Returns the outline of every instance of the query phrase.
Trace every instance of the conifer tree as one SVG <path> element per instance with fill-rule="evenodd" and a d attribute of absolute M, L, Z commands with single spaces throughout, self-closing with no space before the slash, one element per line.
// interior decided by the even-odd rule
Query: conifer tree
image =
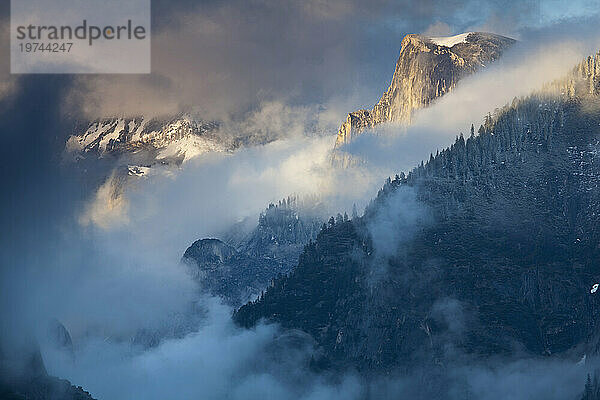
<path fill-rule="evenodd" d="M 356 206 L 356 205 L 354 202 L 352 209 L 352 219 L 354 220 L 358 218 L 358 214 Z"/>

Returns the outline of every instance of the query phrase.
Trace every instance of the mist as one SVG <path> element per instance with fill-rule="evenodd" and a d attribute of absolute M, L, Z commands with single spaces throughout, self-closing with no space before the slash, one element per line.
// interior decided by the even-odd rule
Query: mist
<path fill-rule="evenodd" d="M 83 385 L 98 398 L 123 399 L 138 397 L 149 399 L 179 398 L 184 399 L 200 398 L 207 399 L 356 399 L 375 398 L 379 399 L 408 398 L 420 399 L 435 398 L 463 399 L 467 397 L 489 400 L 512 398 L 517 399 L 557 399 L 574 398 L 581 393 L 587 372 L 593 372 L 598 361 L 590 360 L 584 365 L 572 360 L 529 358 L 515 360 L 498 358 L 483 361 L 457 354 L 456 363 L 415 370 L 408 374 L 399 372 L 366 378 L 352 372 L 339 375 L 321 375 L 310 371 L 307 363 L 316 350 L 311 340 L 299 332 L 286 332 L 273 325 L 260 325 L 250 331 L 235 327 L 228 317 L 228 309 L 215 299 L 205 299 L 210 311 L 207 318 L 197 331 L 181 339 L 166 339 L 158 346 L 147 350 L 133 349 L 126 343 L 116 343 L 93 337 L 79 342 L 75 360 L 53 349 L 44 351 L 44 359 L 51 372 Z"/>
<path fill-rule="evenodd" d="M 113 236 L 134 236 L 139 244 L 163 249 L 176 259 L 180 258 L 187 246 L 201 237 L 217 237 L 232 225 L 249 217 L 258 222 L 258 215 L 271 203 L 293 195 L 303 198 L 313 198 L 320 201 L 322 217 L 345 211 L 350 213 L 354 204 L 360 208 L 364 207 L 380 183 L 380 176 L 374 171 L 360 170 L 337 170 L 331 167 L 331 150 L 334 136 L 279 139 L 268 144 L 241 149 L 233 153 L 210 153 L 196 157 L 184 163 L 181 167 L 165 168 L 156 167 L 156 171 L 148 176 L 130 179 L 123 187 L 114 188 L 112 176 L 90 198 L 79 211 L 78 220 L 84 229 L 97 229 Z M 155 227 L 161 227 L 159 232 L 151 234 Z"/>
<path fill-rule="evenodd" d="M 245 217 L 255 218 L 270 203 L 293 194 L 322 198 L 325 216 L 365 206 L 388 175 L 410 168 L 450 143 L 459 132 L 467 134 L 472 122 L 476 128 L 485 114 L 559 76 L 599 45 L 592 21 L 576 29 L 580 21 L 530 29 L 525 25 L 540 9 L 525 3 L 510 14 L 500 12 L 511 7 L 502 2 L 487 2 L 479 20 L 480 2 L 430 2 L 412 8 L 406 1 L 393 4 L 382 1 L 368 7 L 358 3 L 308 1 L 294 7 L 298 17 L 278 21 L 286 6 L 267 2 L 252 13 L 234 3 L 198 5 L 198 12 L 186 12 L 191 5 L 155 2 L 156 10 L 166 10 L 153 41 L 153 76 L 30 77 L 17 79 L 1 69 L 0 89 L 3 175 L 1 259 L 2 345 L 27 336 L 27 346 L 39 342 L 48 372 L 84 387 L 96 397 L 108 399 L 220 398 L 327 399 L 426 397 L 420 376 L 402 373 L 366 380 L 352 370 L 333 376 L 317 374 L 309 368 L 309 361 L 319 350 L 307 335 L 264 323 L 249 331 L 235 326 L 230 318 L 233 310 L 200 292 L 179 261 L 188 244 L 202 237 L 216 236 Z M 110 178 L 99 188 L 83 187 L 71 166 L 59 163 L 67 134 L 72 133 L 73 119 L 91 119 L 109 115 L 171 115 L 192 107 L 207 118 L 223 120 L 230 134 L 261 131 L 276 140 L 229 153 L 201 155 L 178 167 L 157 169 L 155 174 L 132 180 L 115 199 Z M 456 90 L 416 116 L 415 125 L 403 131 L 393 125 L 362 136 L 343 149 L 365 162 L 343 171 L 330 166 L 335 131 L 347 112 L 374 104 L 390 79 L 402 35 L 411 32 L 457 33 L 469 27 L 516 27 L 498 32 L 518 37 L 522 43 L 497 64 L 461 83 Z M 457 356 L 457 363 L 443 373 L 453 381 L 444 389 L 450 398 L 461 398 L 465 387 L 474 398 L 491 399 L 563 398 L 577 395 L 594 363 L 580 365 L 570 359 L 474 360 Z M 382 256 L 392 254 L 428 217 L 410 193 L 400 192 L 368 228 L 379 244 Z M 75 359 L 51 346 L 46 337 L 47 321 L 56 317 L 73 337 Z M 141 329 L 157 333 L 183 320 L 186 329 L 160 337 L 157 346 L 143 347 L 132 342 Z M 436 305 L 439 319 L 456 323 L 448 329 L 460 335 L 460 306 L 451 302 Z M 5 35 L 7 23 L 3 18 L 0 31 Z M 357 14 L 367 15 L 362 22 L 354 19 Z M 347 27 L 358 21 L 356 33 Z"/>
<path fill-rule="evenodd" d="M 59 353 L 46 352 L 45 359 L 51 370 L 60 376 L 66 376 L 83 385 L 100 398 L 121 399 L 137 398 L 152 399 L 176 398 L 233 399 L 295 399 L 359 398 L 360 390 L 358 379 L 351 376 L 329 381 L 308 371 L 308 361 L 313 351 L 312 343 L 300 333 L 283 332 L 273 325 L 261 325 L 252 330 L 245 330 L 234 326 L 229 316 L 230 310 L 213 299 L 205 298 L 209 312 L 207 317 L 198 330 L 181 339 L 163 341 L 159 346 L 144 351 L 133 349 L 126 343 L 111 343 L 98 338 L 89 339 L 80 343 L 75 361 Z"/>

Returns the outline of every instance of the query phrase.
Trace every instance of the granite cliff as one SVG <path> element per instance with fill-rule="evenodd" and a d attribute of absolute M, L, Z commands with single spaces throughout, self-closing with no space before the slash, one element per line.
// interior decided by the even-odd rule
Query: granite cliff
<path fill-rule="evenodd" d="M 386 122 L 410 123 L 415 111 L 425 107 L 454 88 L 459 80 L 487 66 L 496 60 L 516 41 L 496 34 L 477 32 L 470 32 L 455 36 L 444 38 L 431 38 L 415 34 L 409 34 L 402 40 L 400 53 L 389 88 L 371 110 L 364 109 L 349 113 L 346 120 L 339 129 L 336 140 L 335 150 L 351 141 L 364 130 Z"/>

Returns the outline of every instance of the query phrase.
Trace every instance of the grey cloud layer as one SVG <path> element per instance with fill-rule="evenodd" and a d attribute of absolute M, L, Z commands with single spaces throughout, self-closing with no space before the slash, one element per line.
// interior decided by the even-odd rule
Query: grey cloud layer
<path fill-rule="evenodd" d="M 274 100 L 296 103 L 330 103 L 331 97 L 346 98 L 347 112 L 357 106 L 369 105 L 384 88 L 389 79 L 402 37 L 408 33 L 429 31 L 434 32 L 457 33 L 469 29 L 485 29 L 517 37 L 530 21 L 542 21 L 539 1 L 410 1 L 332 1 L 313 0 L 305 2 L 285 1 L 232 1 L 195 3 L 154 1 L 153 72 L 151 76 L 116 77 L 112 76 L 80 77 L 78 90 L 73 93 L 69 107 L 82 103 L 86 115 L 171 113 L 186 107 L 196 108 L 208 116 L 220 118 L 252 108 L 257 101 Z"/>

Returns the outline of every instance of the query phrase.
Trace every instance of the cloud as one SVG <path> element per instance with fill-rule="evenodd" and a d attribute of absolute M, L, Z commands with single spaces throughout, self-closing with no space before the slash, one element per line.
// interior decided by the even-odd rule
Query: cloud
<path fill-rule="evenodd" d="M 251 7 L 245 3 L 226 2 L 198 7 L 192 12 L 174 14 L 174 22 L 155 31 L 152 38 L 152 76 L 78 76 L 79 85 L 66 104 L 68 110 L 81 103 L 84 114 L 91 118 L 105 115 L 138 114 L 171 114 L 190 107 L 213 119 L 225 119 L 230 115 L 244 112 L 261 101 L 294 99 L 313 100 L 326 98 L 329 94 L 341 90 L 350 95 L 357 87 L 355 83 L 348 85 L 349 75 L 357 73 L 349 42 L 344 36 L 347 32 L 340 20 L 318 18 L 313 15 L 334 12 L 325 10 L 339 7 L 298 3 L 283 4 L 276 2 L 262 2 Z"/>
<path fill-rule="evenodd" d="M 590 371 L 597 365 L 597 359 L 585 366 L 565 359 L 526 358 L 518 360 L 507 358 L 490 358 L 483 360 L 477 360 L 466 357 L 445 365 L 433 365 L 417 367 L 407 374 L 399 374 L 392 377 L 375 377 L 369 385 L 371 398 L 376 399 L 408 398 L 415 399 L 459 399 L 472 398 L 486 400 L 514 399 L 519 400 L 530 400 L 578 398 L 583 391 L 586 375 Z"/>
<path fill-rule="evenodd" d="M 461 334 L 465 328 L 465 312 L 463 304 L 458 300 L 450 298 L 443 299 L 440 299 L 435 302 L 432 308 L 431 313 L 432 317 L 437 320 L 443 322 L 449 332 L 455 334 Z"/>
<path fill-rule="evenodd" d="M 452 28 L 447 24 L 443 22 L 439 21 L 429 26 L 422 34 L 425 36 L 436 37 L 450 36 L 452 33 Z"/>
<path fill-rule="evenodd" d="M 150 174 L 142 178 L 125 176 L 114 171 L 79 210 L 78 220 L 84 226 L 92 225 L 107 230 L 137 229 L 144 231 L 152 226 L 174 226 L 167 230 L 178 236 L 181 246 L 204 236 L 218 235 L 232 224 L 248 217 L 254 218 L 270 203 L 293 194 L 303 197 L 321 199 L 323 215 L 334 214 L 340 211 L 351 212 L 353 203 L 362 208 L 379 186 L 384 173 L 378 169 L 358 167 L 344 170 L 335 169 L 331 164 L 331 153 L 335 137 L 325 134 L 336 126 L 335 112 L 320 106 L 293 106 L 280 102 L 266 102 L 240 120 L 223 122 L 219 133 L 224 136 L 237 136 L 244 141 L 241 148 L 231 153 L 208 153 L 189 159 L 179 167 L 152 167 Z"/>
<path fill-rule="evenodd" d="M 0 61 L 0 101 L 6 101 L 10 96 L 14 94 L 18 87 L 18 80 L 16 76 L 10 74 L 10 57 L 3 57 Z M 8 45 L 10 42 L 10 23 L 8 18 L 4 16 L 3 17 L 0 11 L 0 54 L 9 55 L 9 50 Z"/>
<path fill-rule="evenodd" d="M 211 119 L 222 119 L 245 112 L 263 101 L 280 101 L 292 104 L 327 104 L 333 98 L 356 98 L 344 112 L 372 103 L 385 88 L 392 71 L 402 37 L 408 33 L 422 32 L 448 34 L 476 29 L 489 30 L 515 37 L 534 21 L 540 21 L 540 9 L 538 2 L 506 1 L 446 1 L 436 0 L 425 2 L 379 0 L 367 3 L 359 1 L 250 1 L 232 1 L 193 3 L 187 1 L 171 2 L 157 1 L 153 3 L 152 75 L 108 76 L 77 76 L 77 85 L 65 102 L 66 110 L 81 109 L 87 118 L 120 115 L 157 115 L 172 114 L 191 107 Z"/>
<path fill-rule="evenodd" d="M 213 399 L 229 398 L 234 399 L 347 399 L 358 398 L 360 391 L 359 381 L 350 375 L 337 383 L 328 381 L 308 371 L 308 362 L 313 351 L 311 343 L 305 335 L 293 332 L 283 333 L 274 325 L 260 325 L 251 331 L 235 327 L 229 316 L 231 310 L 212 299 L 207 299 L 209 314 L 199 330 L 181 339 L 165 340 L 157 347 L 142 351 L 133 349 L 126 343 L 116 343 L 94 336 L 79 341 L 75 361 L 60 353 L 45 351 L 44 356 L 50 372 L 70 379 L 82 385 L 96 397 L 115 400 L 135 398 L 154 399 L 190 399 L 194 398 Z M 283 343 L 284 354 L 277 350 Z"/>
<path fill-rule="evenodd" d="M 192 108 L 199 111 L 208 118 L 222 119 L 255 107 L 258 102 L 275 100 L 293 103 L 320 104 L 331 103 L 331 99 L 353 99 L 339 116 L 340 122 L 345 112 L 372 104 L 388 82 L 402 37 L 408 33 L 432 31 L 441 34 L 459 33 L 466 30 L 483 29 L 518 37 L 533 25 L 537 27 L 556 22 L 555 9 L 560 8 L 550 0 L 528 2 L 488 0 L 447 1 L 435 0 L 424 2 L 380 0 L 373 2 L 335 0 L 331 1 L 312 0 L 304 2 L 284 1 L 211 1 L 203 2 L 154 0 L 152 4 L 153 13 L 152 57 L 153 73 L 149 75 L 81 75 L 75 77 L 77 84 L 63 102 L 66 113 L 81 111 L 86 118 L 120 115 L 158 115 L 171 114 Z M 568 16 L 575 17 L 592 14 L 594 9 L 584 1 L 570 3 Z M 1 83 L 17 81 L 9 76 L 7 70 L 0 69 Z M 3 30 L 8 30 L 8 6 L 0 10 L 4 17 Z M 10 93 L 14 85 L 2 83 L 0 92 Z M 6 46 L 3 64 L 8 67 L 8 50 Z"/>
<path fill-rule="evenodd" d="M 330 165 L 332 144 L 335 139 L 331 136 L 298 136 L 277 140 L 267 144 L 240 149 L 233 153 L 211 153 L 199 156 L 188 161 L 171 173 L 157 173 L 141 178 L 129 178 L 128 183 L 120 187 L 121 191 L 112 191 L 120 185 L 114 176 L 109 178 L 90 199 L 83 208 L 80 220 L 84 225 L 91 224 L 109 232 L 139 232 L 141 237 L 149 236 L 140 234 L 159 226 L 163 227 L 161 236 L 151 237 L 159 243 L 145 243 L 151 246 L 161 246 L 162 241 L 179 244 L 178 253 L 170 249 L 172 257 L 179 257 L 187 245 L 201 237 L 218 235 L 234 223 L 248 217 L 256 217 L 270 203 L 293 194 L 307 198 L 315 197 L 325 204 L 322 211 L 324 215 L 337 213 L 341 210 L 351 211 L 353 203 L 363 207 L 379 184 L 380 176 L 376 172 L 361 169 L 337 170 Z"/>
<path fill-rule="evenodd" d="M 129 220 L 127 213 L 129 204 L 123 194 L 126 177 L 118 176 L 114 170 L 104 183 L 100 186 L 95 194 L 87 204 L 79 219 L 80 225 L 87 226 L 93 223 L 100 227 L 105 229 L 112 226 L 118 226 L 127 224 Z"/>
<path fill-rule="evenodd" d="M 416 232 L 432 221 L 432 215 L 425 205 L 418 201 L 416 193 L 412 187 L 402 186 L 383 198 L 383 202 L 377 206 L 376 212 L 369 220 L 367 228 L 372 238 L 376 255 L 379 260 L 388 259 L 398 254 L 399 247 L 413 238 Z"/>
<path fill-rule="evenodd" d="M 503 363 L 476 364 L 459 367 L 455 375 L 464 375 L 472 397 L 484 400 L 495 400 L 511 398 L 518 399 L 555 399 L 576 398 L 583 390 L 586 374 L 593 366 L 578 366 L 566 360 L 527 359 Z"/>
<path fill-rule="evenodd" d="M 100 231 L 82 231 L 72 226 L 63 226 L 59 237 L 28 243 L 30 254 L 24 254 L 11 265 L 2 269 L 2 296 L 3 308 L 2 323 L 12 328 L 8 332 L 33 335 L 43 333 L 49 319 L 57 318 L 68 326 L 73 334 L 80 336 L 95 331 L 98 335 L 131 337 L 141 328 L 157 328 L 174 313 L 181 312 L 194 297 L 196 287 L 176 258 L 165 257 L 158 251 L 151 251 L 139 244 L 144 242 L 141 238 L 125 235 L 107 235 Z M 6 339 L 6 331 L 3 331 L 2 339 Z"/>
<path fill-rule="evenodd" d="M 367 379 L 349 372 L 337 376 L 316 374 L 308 369 L 309 361 L 316 354 L 313 342 L 308 336 L 296 331 L 283 331 L 275 325 L 258 325 L 254 330 L 247 330 L 234 326 L 229 316 L 231 310 L 212 299 L 205 299 L 209 312 L 199 329 L 183 338 L 163 340 L 159 346 L 142 350 L 131 346 L 127 343 L 108 340 L 93 335 L 77 340 L 75 358 L 52 349 L 44 349 L 43 354 L 50 373 L 65 377 L 82 385 L 97 398 L 124 399 L 135 397 L 150 399 L 174 398 L 239 399 L 382 399 L 406 398 L 423 399 L 462 399 L 466 396 L 485 400 L 506 399 L 554 399 L 575 398 L 583 389 L 586 373 L 594 368 L 596 361 L 591 359 L 586 366 L 570 360 L 534 358 L 516 359 L 499 357 L 477 360 L 465 355 L 457 355 L 455 360 L 446 365 L 416 365 L 408 372 L 394 372 L 384 375 L 372 375 Z M 452 314 L 457 312 L 455 306 L 449 306 Z"/>

